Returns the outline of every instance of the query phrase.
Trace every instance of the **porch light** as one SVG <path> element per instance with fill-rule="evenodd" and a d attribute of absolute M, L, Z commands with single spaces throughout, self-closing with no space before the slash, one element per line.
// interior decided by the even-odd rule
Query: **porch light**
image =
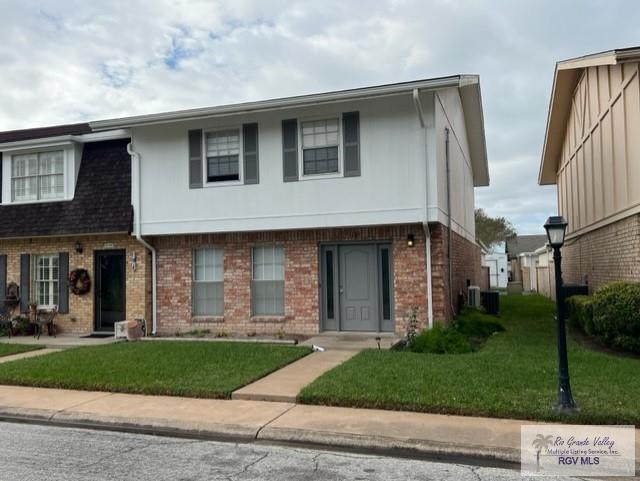
<path fill-rule="evenodd" d="M 415 238 L 413 233 L 409 233 L 407 237 L 407 246 L 410 247 L 414 247 L 415 242 Z"/>
<path fill-rule="evenodd" d="M 75 252 L 79 254 L 81 254 L 83 251 L 83 247 L 80 241 L 76 241 L 74 245 Z"/>
<path fill-rule="evenodd" d="M 552 248 L 560 248 L 564 243 L 565 234 L 568 223 L 562 216 L 550 216 L 544 226 L 547 233 L 548 241 Z"/>

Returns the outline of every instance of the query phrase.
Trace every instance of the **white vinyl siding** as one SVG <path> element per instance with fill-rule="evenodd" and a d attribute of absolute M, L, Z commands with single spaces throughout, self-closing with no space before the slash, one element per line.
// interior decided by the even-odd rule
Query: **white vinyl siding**
<path fill-rule="evenodd" d="M 326 119 L 301 122 L 302 140 L 303 175 L 313 175 L 339 172 L 339 151 L 340 139 L 339 118 L 333 118 L 331 119 Z"/>
<path fill-rule="evenodd" d="M 283 247 L 277 246 L 257 246 L 253 248 L 252 257 L 252 315 L 257 316 L 267 316 L 269 315 L 284 316 L 284 251 Z"/>
<path fill-rule="evenodd" d="M 224 288 L 223 284 L 224 272 L 224 263 L 223 259 L 224 255 L 222 248 L 200 248 L 193 251 L 193 316 L 218 316 L 223 315 L 224 309 Z"/>
<path fill-rule="evenodd" d="M 58 199 L 64 198 L 64 150 L 56 151 L 14 155 L 12 157 L 11 175 L 12 185 L 12 201 L 17 202 Z"/>
<path fill-rule="evenodd" d="M 35 300 L 39 307 L 51 308 L 58 305 L 58 298 L 59 292 L 58 288 L 59 280 L 59 259 L 56 253 L 51 255 L 37 255 L 33 257 L 33 289 Z"/>
<path fill-rule="evenodd" d="M 212 132 L 206 132 L 205 137 L 206 167 L 206 174 L 207 182 L 213 182 L 236 181 L 240 180 L 240 129 L 229 129 Z"/>

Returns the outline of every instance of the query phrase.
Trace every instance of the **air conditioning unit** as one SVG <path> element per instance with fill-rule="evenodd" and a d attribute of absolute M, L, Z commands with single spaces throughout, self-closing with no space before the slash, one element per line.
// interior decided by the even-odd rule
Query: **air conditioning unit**
<path fill-rule="evenodd" d="M 468 306 L 474 308 L 480 308 L 481 304 L 480 287 L 478 286 L 468 286 Z"/>

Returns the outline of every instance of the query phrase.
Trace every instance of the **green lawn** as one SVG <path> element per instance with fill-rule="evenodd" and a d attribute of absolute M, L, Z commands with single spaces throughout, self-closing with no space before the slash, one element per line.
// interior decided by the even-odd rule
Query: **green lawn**
<path fill-rule="evenodd" d="M 556 399 L 557 359 L 553 302 L 541 296 L 502 296 L 501 301 L 501 321 L 507 330 L 490 338 L 482 349 L 475 353 L 456 355 L 446 355 L 370 350 L 365 351 L 317 379 L 300 393 L 299 400 L 304 403 L 389 409 L 540 420 L 567 420 L 555 414 L 551 408 Z M 569 340 L 569 364 L 574 398 L 582 410 L 570 418 L 571 423 L 640 424 L 640 360 L 613 356 L 589 350 Z"/>
<path fill-rule="evenodd" d="M 34 345 L 16 344 L 0 343 L 0 357 L 36 350 L 43 348 L 45 346 Z"/>
<path fill-rule="evenodd" d="M 0 384 L 148 394 L 214 398 L 228 398 L 234 390 L 308 354 L 310 349 L 299 347 L 249 343 L 169 341 L 145 341 L 76 348 L 44 356 L 0 364 Z"/>

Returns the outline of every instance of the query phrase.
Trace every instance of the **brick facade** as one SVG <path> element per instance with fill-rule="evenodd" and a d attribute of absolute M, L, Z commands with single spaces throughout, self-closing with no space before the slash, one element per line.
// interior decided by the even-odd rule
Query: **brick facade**
<path fill-rule="evenodd" d="M 562 249 L 562 261 L 563 281 L 569 283 L 588 283 L 590 294 L 604 283 L 619 280 L 640 281 L 640 214 L 636 214 L 587 233 L 573 239 L 568 239 Z"/>
<path fill-rule="evenodd" d="M 426 290 L 425 237 L 421 224 L 359 228 L 346 228 L 246 233 L 168 236 L 152 239 L 157 249 L 158 275 L 157 295 L 158 301 L 158 329 L 161 334 L 168 334 L 200 328 L 206 328 L 216 332 L 254 334 L 282 332 L 300 334 L 314 334 L 320 331 L 319 246 L 323 242 L 388 241 L 392 244 L 394 305 L 396 332 L 403 335 L 406 331 L 405 317 L 411 306 L 418 306 L 421 326 L 425 326 L 427 303 Z M 276 244 L 284 247 L 285 281 L 284 291 L 285 315 L 280 318 L 252 318 L 251 313 L 251 247 L 259 244 Z M 198 318 L 192 316 L 192 249 L 206 246 L 218 246 L 224 249 L 224 315 L 218 318 Z M 415 238 L 414 247 L 407 247 L 407 237 L 411 232 Z"/>
<path fill-rule="evenodd" d="M 126 316 L 129 321 L 141 317 L 151 321 L 151 267 L 150 257 L 145 248 L 129 235 L 115 235 L 56 237 L 9 240 L 0 239 L 0 254 L 7 254 L 7 283 L 14 282 L 20 286 L 20 254 L 38 255 L 69 252 L 69 271 L 79 268 L 84 268 L 90 273 L 92 284 L 90 292 L 81 296 L 69 292 L 69 314 L 58 314 L 56 321 L 59 333 L 90 333 L 94 328 L 94 250 L 124 249 L 126 253 L 125 263 L 126 267 Z M 75 242 L 80 242 L 83 253 L 76 253 Z M 132 260 L 133 253 L 136 257 L 136 267 L 134 271 Z M 21 308 L 17 307 L 13 314 L 18 315 Z"/>
<path fill-rule="evenodd" d="M 434 319 L 447 321 L 451 318 L 458 307 L 458 296 L 461 292 L 466 300 L 467 283 L 468 279 L 472 285 L 482 285 L 481 254 L 480 247 L 454 232 L 452 236 L 452 299 L 449 291 L 448 228 L 441 224 L 430 224 L 430 229 L 432 256 L 432 283 Z"/>

